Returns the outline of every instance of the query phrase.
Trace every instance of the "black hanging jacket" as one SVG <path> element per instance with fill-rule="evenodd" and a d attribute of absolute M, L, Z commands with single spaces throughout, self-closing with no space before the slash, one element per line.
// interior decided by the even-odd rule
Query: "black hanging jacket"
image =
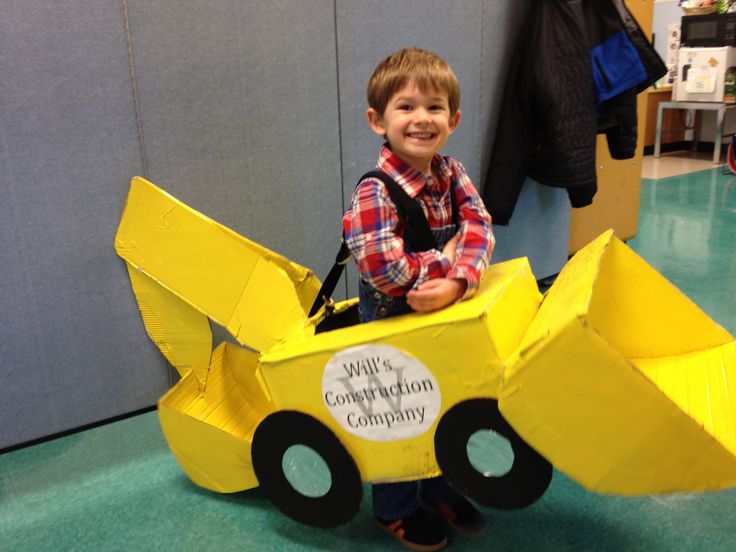
<path fill-rule="evenodd" d="M 523 25 L 511 63 L 483 194 L 483 199 L 496 224 L 508 224 L 526 176 L 546 185 L 566 188 L 573 208 L 591 204 L 596 191 L 595 150 L 597 132 L 606 133 L 613 158 L 627 158 L 634 155 L 636 143 L 636 93 L 664 74 L 664 66 L 621 0 L 537 0 Z"/>
<path fill-rule="evenodd" d="M 583 3 L 597 98 L 597 130 L 599 134 L 606 134 L 609 151 L 613 159 L 628 159 L 634 157 L 636 151 L 637 129 L 636 95 L 650 86 L 667 72 L 665 64 L 649 42 L 641 28 L 625 6 L 624 0 L 587 0 Z"/>

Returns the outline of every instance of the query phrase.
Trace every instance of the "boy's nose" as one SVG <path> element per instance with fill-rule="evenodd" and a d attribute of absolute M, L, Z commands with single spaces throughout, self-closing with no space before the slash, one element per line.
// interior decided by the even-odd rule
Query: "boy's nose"
<path fill-rule="evenodd" d="M 430 122 L 429 111 L 423 108 L 419 108 L 414 111 L 415 117 L 415 121 L 418 122 Z"/>

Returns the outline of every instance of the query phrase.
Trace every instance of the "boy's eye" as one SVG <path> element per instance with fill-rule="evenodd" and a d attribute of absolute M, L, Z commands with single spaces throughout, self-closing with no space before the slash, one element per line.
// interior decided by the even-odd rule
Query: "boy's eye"
<path fill-rule="evenodd" d="M 397 108 L 400 110 L 405 111 L 411 111 L 412 107 L 409 105 L 401 105 Z"/>

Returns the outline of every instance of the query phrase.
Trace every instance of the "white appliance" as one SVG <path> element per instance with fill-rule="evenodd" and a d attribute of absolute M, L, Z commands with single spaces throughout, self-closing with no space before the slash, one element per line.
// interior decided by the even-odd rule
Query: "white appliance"
<path fill-rule="evenodd" d="M 667 45 L 666 60 L 665 60 L 667 67 L 676 66 L 677 64 L 678 52 L 680 48 L 680 38 L 681 30 L 680 23 L 668 24 L 667 31 Z"/>
<path fill-rule="evenodd" d="M 693 48 L 681 47 L 678 55 L 677 78 L 674 84 L 672 97 L 674 101 L 689 101 L 722 102 L 724 97 L 724 77 L 729 67 L 736 67 L 736 47 L 697 47 Z"/>

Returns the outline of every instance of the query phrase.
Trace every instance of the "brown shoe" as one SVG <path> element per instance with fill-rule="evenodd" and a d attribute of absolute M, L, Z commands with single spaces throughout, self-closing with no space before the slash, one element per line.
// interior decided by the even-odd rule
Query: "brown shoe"
<path fill-rule="evenodd" d="M 437 518 L 420 509 L 408 516 L 394 520 L 383 520 L 376 518 L 377 525 L 390 534 L 406 547 L 413 550 L 423 552 L 432 552 L 444 548 L 448 542 L 443 526 Z"/>
<path fill-rule="evenodd" d="M 450 504 L 440 499 L 425 499 L 424 503 L 436 510 L 445 521 L 459 534 L 465 536 L 476 536 L 483 532 L 485 525 L 483 518 L 478 510 L 474 507 L 472 503 L 463 497 L 458 495 L 457 499 Z"/>

